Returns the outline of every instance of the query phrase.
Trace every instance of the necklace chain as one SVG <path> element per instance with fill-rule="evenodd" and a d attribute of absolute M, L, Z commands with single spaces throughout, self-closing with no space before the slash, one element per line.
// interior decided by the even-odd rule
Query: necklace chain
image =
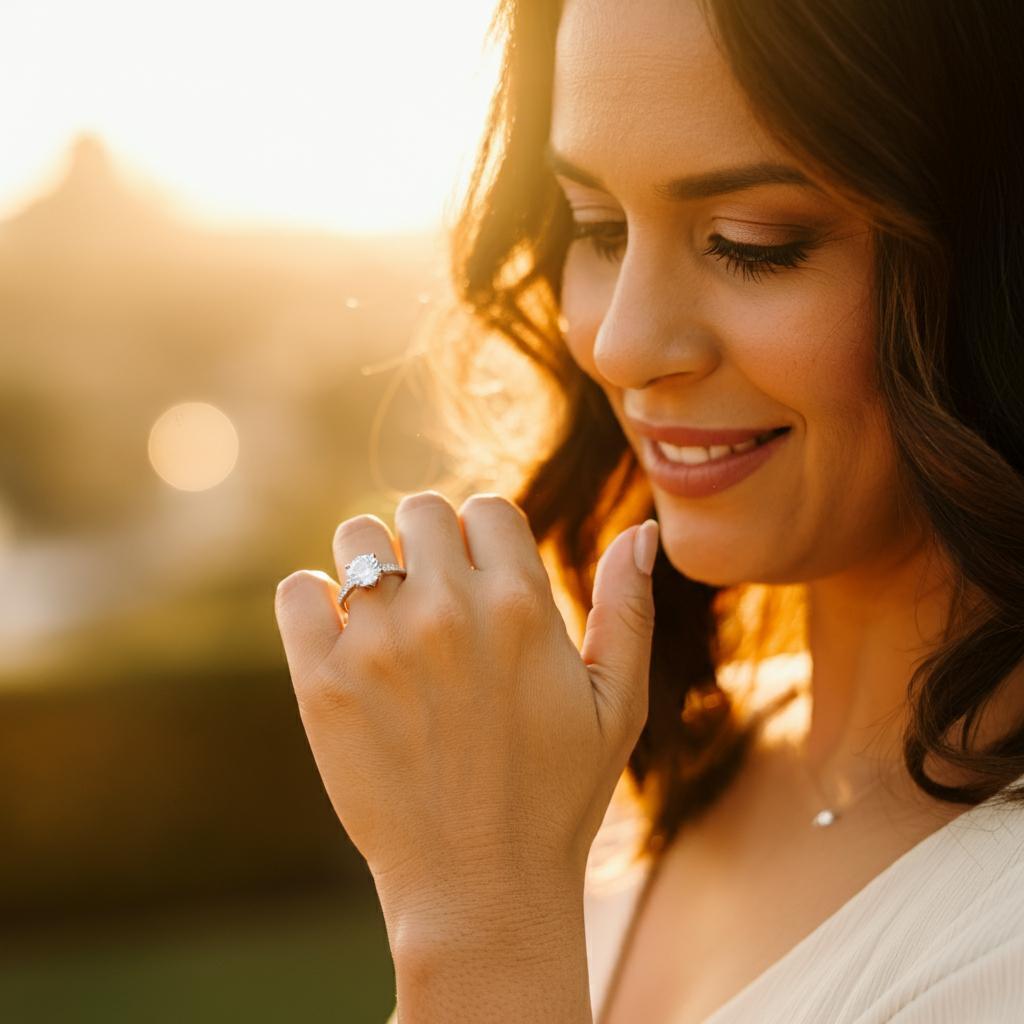
<path fill-rule="evenodd" d="M 851 796 L 832 800 L 826 794 L 814 774 L 808 766 L 804 754 L 807 745 L 803 742 L 798 749 L 798 762 L 805 777 L 815 791 L 823 805 L 810 820 L 811 827 L 822 828 L 830 826 L 866 795 L 875 789 L 882 781 L 882 777 L 879 773 L 872 781 Z"/>

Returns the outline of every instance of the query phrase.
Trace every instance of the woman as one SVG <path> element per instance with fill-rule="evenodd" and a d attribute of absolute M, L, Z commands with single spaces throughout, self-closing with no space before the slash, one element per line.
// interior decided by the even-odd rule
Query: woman
<path fill-rule="evenodd" d="M 488 134 L 454 239 L 455 283 L 487 333 L 507 339 L 557 385 L 562 411 L 516 500 L 476 495 L 457 511 L 435 491 L 405 498 L 396 511 L 397 538 L 374 516 L 346 520 L 333 539 L 340 579 L 364 552 L 404 565 L 337 611 L 338 584 L 323 574 L 296 572 L 278 586 L 277 615 L 310 744 L 339 817 L 372 869 L 392 944 L 402 1024 L 488 1020 L 669 1024 L 764 1022 L 1006 1022 L 1024 1020 L 1024 272 L 1024 173 L 1020 159 L 1024 17 L 1011 0 L 635 0 L 505 0 L 499 12 L 508 48 Z M 631 805 L 643 870 L 609 896 L 592 869 Z M 570 643 L 535 542 L 545 543 L 586 620 L 581 647 Z M 644 574 L 652 528 L 634 526 L 650 515 L 661 531 L 652 578 Z M 637 800 L 609 801 L 627 781 Z M 793 686 L 770 700 L 773 676 Z"/>

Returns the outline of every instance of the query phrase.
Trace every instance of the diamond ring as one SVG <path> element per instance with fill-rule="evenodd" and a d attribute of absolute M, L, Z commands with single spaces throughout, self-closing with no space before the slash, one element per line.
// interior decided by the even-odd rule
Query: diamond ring
<path fill-rule="evenodd" d="M 389 562 L 381 563 L 373 553 L 364 553 L 358 555 L 345 565 L 345 581 L 338 598 L 339 605 L 348 613 L 347 598 L 356 587 L 373 588 L 384 574 L 398 574 L 404 577 L 408 571 L 397 564 Z"/>

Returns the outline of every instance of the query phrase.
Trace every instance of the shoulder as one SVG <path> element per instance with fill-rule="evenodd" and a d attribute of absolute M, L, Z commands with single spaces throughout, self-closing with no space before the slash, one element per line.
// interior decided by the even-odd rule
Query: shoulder
<path fill-rule="evenodd" d="M 981 954 L 927 990 L 905 1009 L 906 1022 L 935 1020 L 940 1011 L 957 1019 L 971 1019 L 997 1024 L 1018 1024 L 1024 1005 L 1024 933 L 1020 933 Z"/>
<path fill-rule="evenodd" d="M 885 985 L 880 985 L 877 999 L 856 1024 L 890 1021 L 900 1024 L 929 1024 L 940 1021 L 977 1021 L 986 1024 L 1018 1024 L 1024 1004 L 1024 804 L 978 806 L 942 830 L 932 842 L 922 843 L 913 874 L 892 873 L 892 885 L 878 891 L 900 913 L 903 933 L 897 946 L 884 935 L 876 935 L 875 950 L 888 950 Z M 887 912 L 880 904 L 874 908 L 877 917 Z"/>
<path fill-rule="evenodd" d="M 940 976 L 917 992 L 895 991 L 889 1004 L 877 1004 L 855 1024 L 868 1024 L 884 1021 L 894 1024 L 933 1024 L 945 1021 L 977 1021 L 986 1024 L 1019 1024 L 1024 1003 L 1024 932 L 1018 919 L 1016 933 L 996 941 L 986 941 L 981 949 L 971 955 L 963 955 Z"/>

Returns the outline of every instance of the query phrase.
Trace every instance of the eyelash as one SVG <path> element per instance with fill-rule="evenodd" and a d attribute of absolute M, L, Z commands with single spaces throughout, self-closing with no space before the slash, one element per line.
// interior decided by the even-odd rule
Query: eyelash
<path fill-rule="evenodd" d="M 724 260 L 731 273 L 737 273 L 747 280 L 759 280 L 763 273 L 775 273 L 782 269 L 792 268 L 807 260 L 812 243 L 805 241 L 797 241 L 777 246 L 767 246 L 733 242 L 716 233 L 710 236 L 710 244 L 702 251 L 702 255 L 711 256 L 719 261 Z M 609 241 L 607 236 L 612 234 L 623 225 L 620 221 L 574 222 L 572 226 L 572 240 L 589 239 L 595 252 L 603 258 L 613 261 L 617 259 L 625 242 L 624 238 Z"/>

